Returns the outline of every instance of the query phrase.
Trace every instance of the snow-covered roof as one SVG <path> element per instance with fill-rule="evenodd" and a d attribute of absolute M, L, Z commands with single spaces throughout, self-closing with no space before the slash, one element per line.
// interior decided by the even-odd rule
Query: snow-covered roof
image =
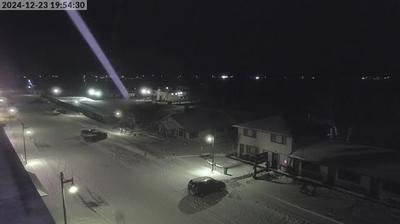
<path fill-rule="evenodd" d="M 400 155 L 395 150 L 363 145 L 349 144 L 351 143 L 330 141 L 317 144 L 307 147 L 298 149 L 290 155 L 292 157 L 307 161 L 314 162 L 352 171 L 365 175 L 377 177 L 388 180 L 393 180 L 400 181 L 400 177 L 398 174 L 400 171 Z"/>
<path fill-rule="evenodd" d="M 393 150 L 389 149 L 380 148 L 366 145 L 358 145 L 344 142 L 334 141 L 328 141 L 301 148 L 300 148 L 292 153 L 291 156 L 297 158 L 308 161 L 315 162 L 322 162 L 328 160 L 350 156 L 356 156 L 372 154 L 378 154 L 383 153 L 394 152 Z"/>
<path fill-rule="evenodd" d="M 235 127 L 239 127 L 253 129 L 270 132 L 274 132 L 283 134 L 287 135 L 291 135 L 291 131 L 287 124 L 285 120 L 282 116 L 272 116 L 265 118 L 248 122 L 232 125 Z"/>
<path fill-rule="evenodd" d="M 192 131 L 196 132 L 205 130 L 210 129 L 215 129 L 225 127 L 229 127 L 232 123 L 228 117 L 221 113 L 217 111 L 200 109 L 194 109 L 189 111 L 177 114 L 170 116 L 170 118 L 175 120 L 181 127 L 188 131 Z"/>

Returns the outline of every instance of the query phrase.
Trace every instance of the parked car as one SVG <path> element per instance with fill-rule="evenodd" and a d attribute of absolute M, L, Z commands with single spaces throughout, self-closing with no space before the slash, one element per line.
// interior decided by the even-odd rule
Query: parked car
<path fill-rule="evenodd" d="M 81 130 L 81 136 L 85 141 L 89 142 L 93 142 L 102 140 L 107 138 L 108 137 L 107 133 L 100 131 L 96 129 L 83 129 L 85 130 Z"/>
<path fill-rule="evenodd" d="M 198 177 L 200 178 L 196 178 L 189 181 L 187 190 L 188 190 L 189 195 L 202 197 L 204 196 L 212 193 L 224 191 L 226 187 L 225 183 L 221 181 L 216 180 L 210 177 Z"/>

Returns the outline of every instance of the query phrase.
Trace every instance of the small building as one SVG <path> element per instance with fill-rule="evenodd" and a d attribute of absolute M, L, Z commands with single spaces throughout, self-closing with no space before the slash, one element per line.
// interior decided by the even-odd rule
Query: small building
<path fill-rule="evenodd" d="M 232 125 L 237 128 L 237 136 L 238 140 L 237 147 L 237 157 L 247 160 L 252 161 L 255 155 L 262 153 L 266 155 L 265 159 L 270 167 L 273 169 L 278 169 L 287 163 L 288 156 L 292 153 L 292 134 L 283 117 L 279 116 L 272 116 L 258 120 Z"/>
<path fill-rule="evenodd" d="M 347 142 L 331 141 L 328 141 L 298 149 L 290 155 L 288 164 L 291 174 L 305 178 L 309 180 L 336 187 L 355 193 L 372 197 L 388 203 L 400 206 L 400 179 L 398 175 L 400 168 L 400 155 L 393 150 L 365 145 L 352 144 Z"/>
<path fill-rule="evenodd" d="M 229 118 L 222 113 L 217 111 L 195 108 L 197 109 L 189 109 L 184 112 L 166 116 L 158 122 L 158 132 L 160 136 L 167 137 L 171 137 L 189 142 L 196 141 L 204 141 L 206 135 L 210 134 L 214 135 L 215 141 L 216 143 L 219 142 L 227 141 L 231 128 L 232 123 Z"/>
<path fill-rule="evenodd" d="M 176 103 L 180 103 L 188 100 L 188 92 L 183 90 L 177 90 L 161 89 L 157 89 L 152 92 L 152 100 L 158 102 Z"/>

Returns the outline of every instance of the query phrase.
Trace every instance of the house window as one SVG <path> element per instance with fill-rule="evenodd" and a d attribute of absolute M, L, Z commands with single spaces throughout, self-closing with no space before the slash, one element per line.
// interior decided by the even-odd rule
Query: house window
<path fill-rule="evenodd" d="M 280 135 L 275 134 L 271 133 L 271 142 L 272 142 L 280 144 L 286 145 L 286 136 Z"/>
<path fill-rule="evenodd" d="M 357 174 L 349 171 L 343 170 L 339 170 L 338 175 L 338 177 L 339 179 L 347 181 L 352 182 L 360 183 L 360 175 Z"/>
<path fill-rule="evenodd" d="M 256 138 L 256 131 L 251 129 L 244 128 L 243 131 L 243 135 L 249 137 Z"/>

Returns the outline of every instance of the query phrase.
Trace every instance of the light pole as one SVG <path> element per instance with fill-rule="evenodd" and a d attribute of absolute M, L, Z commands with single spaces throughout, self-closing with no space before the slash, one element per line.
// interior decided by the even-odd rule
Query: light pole
<path fill-rule="evenodd" d="M 114 117 L 115 117 L 117 121 L 117 125 L 119 126 L 120 134 L 124 133 L 123 132 L 123 127 L 121 127 L 122 125 L 121 119 L 123 115 L 121 110 L 118 110 L 114 111 Z"/>
<path fill-rule="evenodd" d="M 11 116 L 13 116 L 17 113 L 17 109 L 14 107 L 12 107 L 8 109 L 9 117 L 9 122 L 11 126 Z"/>
<path fill-rule="evenodd" d="M 151 89 L 144 87 L 140 89 L 140 93 L 143 95 L 145 100 L 147 100 L 149 96 L 150 98 L 151 94 Z"/>
<path fill-rule="evenodd" d="M 24 155 L 24 159 L 26 165 L 27 163 L 27 157 L 26 148 L 25 133 L 25 126 L 23 122 L 21 121 L 23 136 L 23 143 Z"/>
<path fill-rule="evenodd" d="M 215 166 L 214 157 L 214 145 L 215 139 L 213 135 L 207 135 L 206 138 L 206 142 L 209 144 L 211 144 L 212 150 L 212 162 L 211 166 L 212 164 L 211 170 L 213 173 L 214 169 L 214 164 Z"/>
<path fill-rule="evenodd" d="M 69 183 L 71 183 L 71 185 L 68 190 L 69 192 L 69 193 L 73 194 L 77 192 L 79 188 L 74 185 L 74 179 L 72 178 L 68 179 L 64 179 L 64 175 L 63 172 L 60 172 L 60 178 L 61 188 L 62 200 L 63 210 L 64 224 L 67 224 L 66 208 L 65 203 L 64 188 L 64 184 Z"/>
<path fill-rule="evenodd" d="M 26 136 L 30 137 L 29 138 L 29 139 L 33 139 L 31 137 L 34 133 L 32 129 L 30 128 L 25 127 L 25 126 L 23 122 L 21 122 L 23 130 L 24 151 L 25 163 L 26 164 L 28 163 L 27 158 L 27 154 L 26 145 L 25 147 Z"/>

